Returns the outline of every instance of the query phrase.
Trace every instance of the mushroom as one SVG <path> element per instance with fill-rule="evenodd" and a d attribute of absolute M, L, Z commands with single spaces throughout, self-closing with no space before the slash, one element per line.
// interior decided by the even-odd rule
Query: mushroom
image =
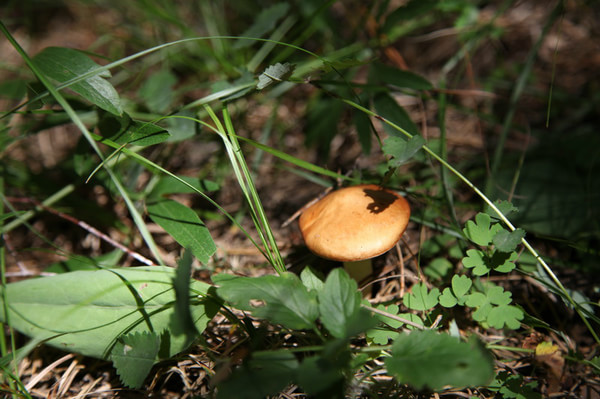
<path fill-rule="evenodd" d="M 344 268 L 352 278 L 359 282 L 372 274 L 371 259 L 388 251 L 397 243 L 405 230 L 409 221 L 410 209 L 408 202 L 396 193 L 373 184 L 365 184 L 339 189 L 327 195 L 304 211 L 299 220 L 299 226 L 307 247 L 315 254 L 327 259 L 344 262 Z"/>

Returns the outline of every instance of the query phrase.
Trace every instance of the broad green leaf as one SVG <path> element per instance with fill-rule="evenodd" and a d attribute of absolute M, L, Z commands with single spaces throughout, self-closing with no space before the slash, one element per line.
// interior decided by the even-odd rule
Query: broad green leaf
<path fill-rule="evenodd" d="M 183 110 L 164 119 L 167 126 L 167 130 L 170 135 L 168 142 L 179 142 L 193 137 L 197 132 L 197 124 L 192 118 L 196 115 L 190 110 Z"/>
<path fill-rule="evenodd" d="M 259 76 L 258 82 L 256 86 L 258 90 L 261 90 L 271 85 L 271 84 L 280 82 L 288 80 L 294 72 L 295 66 L 289 63 L 277 63 L 266 68 L 264 72 Z"/>
<path fill-rule="evenodd" d="M 165 175 L 161 175 L 148 196 L 153 199 L 157 199 L 167 194 L 196 193 L 193 189 L 171 176 Z M 217 183 L 209 180 L 201 180 L 195 177 L 183 176 L 178 176 L 178 178 L 194 187 L 200 191 L 203 192 L 217 191 L 220 187 Z"/>
<path fill-rule="evenodd" d="M 153 124 L 149 122 L 142 122 L 133 120 L 128 114 L 124 113 L 120 116 L 114 115 L 106 112 L 99 120 L 98 127 L 103 137 L 111 140 L 119 144 L 128 144 L 140 146 L 146 146 L 158 144 L 163 142 L 169 138 L 169 134 L 166 129 Z"/>
<path fill-rule="evenodd" d="M 315 322 L 319 314 L 315 294 L 309 292 L 296 275 L 288 273 L 278 276 L 270 275 L 258 277 L 239 277 L 222 274 L 213 276 L 213 282 L 218 285 L 217 294 L 237 308 L 242 310 L 251 311 L 255 317 L 266 319 L 274 323 L 280 324 L 291 329 L 311 329 L 315 327 Z"/>
<path fill-rule="evenodd" d="M 499 231 L 503 230 L 502 226 L 496 223 L 491 224 L 491 219 L 489 215 L 484 213 L 478 213 L 475 217 L 475 222 L 471 220 L 468 220 L 463 231 L 468 238 L 475 243 L 481 246 L 486 246 L 490 244 L 493 238 Z"/>
<path fill-rule="evenodd" d="M 316 273 L 311 267 L 307 266 L 302 271 L 300 274 L 301 281 L 308 290 L 320 291 L 324 284 L 323 280 Z"/>
<path fill-rule="evenodd" d="M 48 277 L 25 280 L 6 285 L 5 292 L 11 327 L 35 339 L 47 340 L 48 344 L 65 350 L 99 358 L 105 358 L 121 334 L 150 331 L 160 334 L 169 328 L 174 309 L 175 295 L 172 284 L 175 273 L 173 268 L 153 266 L 70 272 Z M 192 318 L 198 330 L 203 331 L 210 320 L 219 309 L 217 301 L 193 299 L 191 308 Z M 185 337 L 170 336 L 162 345 L 161 358 L 168 358 L 185 349 L 187 344 Z M 194 280 L 189 288 L 199 294 L 205 294 L 210 286 Z M 4 312 L 0 312 L 0 321 L 4 322 Z"/>
<path fill-rule="evenodd" d="M 376 82 L 390 85 L 402 88 L 407 88 L 417 90 L 429 90 L 433 89 L 433 85 L 423 77 L 412 72 L 400 69 L 379 63 L 374 63 L 370 72 L 369 82 Z"/>
<path fill-rule="evenodd" d="M 414 135 L 413 137 L 407 140 L 401 137 L 395 136 L 391 136 L 384 140 L 383 152 L 393 157 L 387 162 L 393 167 L 397 167 L 405 163 L 409 160 L 422 148 L 425 143 L 425 141 L 421 135 Z"/>
<path fill-rule="evenodd" d="M 211 256 L 215 253 L 216 247 L 207 228 L 195 212 L 186 206 L 176 201 L 168 199 L 164 199 L 147 205 L 147 210 L 150 218 L 164 229 L 183 247 L 191 250 L 193 254 L 201 263 L 206 264 Z"/>
<path fill-rule="evenodd" d="M 404 297 L 403 301 L 404 305 L 410 309 L 417 310 L 421 311 L 428 310 L 434 307 L 438 304 L 438 299 L 440 295 L 439 289 L 435 288 L 428 292 L 427 286 L 422 282 L 414 285 L 411 291 Z"/>
<path fill-rule="evenodd" d="M 510 252 L 515 251 L 517 247 L 525 236 L 525 231 L 520 228 L 510 232 L 504 229 L 495 234 L 492 240 L 495 247 L 498 251 L 506 252 Z"/>
<path fill-rule="evenodd" d="M 176 336 L 183 335 L 187 337 L 187 341 L 191 344 L 198 335 L 198 332 L 192 317 L 190 295 L 189 289 L 191 278 L 193 259 L 190 252 L 186 250 L 179 261 L 173 281 L 173 287 L 175 291 L 175 298 L 174 311 L 171 316 L 171 333 Z"/>
<path fill-rule="evenodd" d="M 226 399 L 234 398 L 243 399 L 261 399 L 275 395 L 282 390 L 294 380 L 299 364 L 293 353 L 287 350 L 276 350 L 278 351 L 260 352 L 253 352 L 248 359 L 241 366 L 234 370 L 231 376 L 218 385 L 217 395 L 217 399 L 221 398 Z"/>
<path fill-rule="evenodd" d="M 94 258 L 76 255 L 71 256 L 68 260 L 55 263 L 46 268 L 44 271 L 48 273 L 62 273 L 80 270 L 97 270 L 103 268 L 108 268 L 119 263 L 119 261 L 123 255 L 122 250 L 115 250 L 113 251 Z"/>
<path fill-rule="evenodd" d="M 376 111 L 382 117 L 394 123 L 412 135 L 418 134 L 419 130 L 418 128 L 411 119 L 406 111 L 387 93 L 380 93 L 375 96 L 373 100 Z M 384 129 L 392 136 L 403 136 L 399 131 L 384 123 Z"/>
<path fill-rule="evenodd" d="M 458 387 L 486 385 L 494 377 L 493 360 L 490 354 L 477 339 L 472 339 L 467 342 L 463 342 L 446 334 L 440 334 L 431 330 L 422 330 L 400 335 L 393 344 L 391 357 L 385 359 L 385 363 L 389 372 L 402 384 L 408 384 L 419 390 L 427 387 L 434 390 L 440 389 L 448 385 Z"/>
<path fill-rule="evenodd" d="M 172 104 L 174 98 L 173 87 L 177 82 L 177 79 L 171 71 L 167 69 L 163 69 L 146 78 L 138 93 L 142 100 L 151 112 L 162 114 L 168 111 Z"/>
<path fill-rule="evenodd" d="M 33 62 L 46 76 L 59 83 L 63 83 L 101 67 L 80 51 L 68 48 L 56 47 L 48 47 L 40 52 L 33 58 Z M 69 86 L 69 88 L 97 106 L 113 114 L 120 115 L 122 111 L 119 95 L 114 88 L 105 78 L 110 77 L 110 73 L 106 71 Z"/>
<path fill-rule="evenodd" d="M 137 388 L 141 387 L 146 377 L 154 364 L 160 348 L 160 338 L 155 332 L 138 332 L 121 336 L 111 352 L 111 360 L 124 385 L 133 388 Z"/>
<path fill-rule="evenodd" d="M 360 311 L 361 295 L 357 288 L 356 282 L 341 268 L 336 268 L 330 272 L 322 288 L 318 293 L 319 309 L 321 321 L 327 330 L 336 338 L 348 338 L 366 329 L 369 323 L 367 311 Z"/>

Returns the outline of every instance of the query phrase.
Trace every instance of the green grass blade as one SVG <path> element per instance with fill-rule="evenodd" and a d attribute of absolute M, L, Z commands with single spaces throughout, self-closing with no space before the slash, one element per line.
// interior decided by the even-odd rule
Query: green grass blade
<path fill-rule="evenodd" d="M 104 156 L 87 128 L 74 110 L 66 100 L 45 76 L 36 66 L 33 61 L 9 32 L 4 25 L 0 21 L 0 29 L 5 35 L 24 60 L 28 66 L 40 81 L 61 106 L 86 139 L 96 154 L 103 160 Z M 151 234 L 147 228 L 141 215 L 125 189 L 110 167 L 105 167 L 106 172 L 122 197 L 126 204 L 130 213 L 144 240 L 158 262 L 162 264 L 160 254 Z"/>

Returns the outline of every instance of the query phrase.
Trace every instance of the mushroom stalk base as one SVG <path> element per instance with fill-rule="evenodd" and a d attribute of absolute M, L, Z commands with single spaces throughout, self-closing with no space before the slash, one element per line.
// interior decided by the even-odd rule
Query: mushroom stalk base
<path fill-rule="evenodd" d="M 364 259 L 364 260 L 349 262 L 344 262 L 344 270 L 348 273 L 350 277 L 354 279 L 360 287 L 361 283 L 365 281 L 368 277 L 372 275 L 372 264 L 371 259 Z M 370 291 L 370 286 L 363 291 L 367 295 Z"/>

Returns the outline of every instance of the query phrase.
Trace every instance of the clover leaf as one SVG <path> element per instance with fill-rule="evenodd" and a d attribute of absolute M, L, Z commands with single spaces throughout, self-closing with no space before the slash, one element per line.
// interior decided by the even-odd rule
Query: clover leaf
<path fill-rule="evenodd" d="M 489 245 L 496 234 L 503 229 L 501 225 L 496 223 L 491 224 L 491 218 L 488 214 L 482 213 L 478 213 L 475 217 L 475 222 L 468 220 L 463 231 L 468 238 L 475 243 L 481 246 L 485 246 Z"/>
<path fill-rule="evenodd" d="M 439 289 L 434 288 L 429 292 L 426 286 L 423 282 L 417 284 L 412 287 L 412 291 L 405 296 L 403 301 L 404 305 L 410 309 L 424 311 L 432 308 L 438 304 L 438 299 L 440 295 Z"/>
<path fill-rule="evenodd" d="M 452 307 L 458 304 L 460 305 L 464 305 L 467 299 L 466 294 L 470 289 L 473 283 L 471 279 L 465 276 L 454 275 L 452 279 L 452 287 L 444 289 L 443 293 L 439 298 L 440 304 L 445 307 Z"/>

